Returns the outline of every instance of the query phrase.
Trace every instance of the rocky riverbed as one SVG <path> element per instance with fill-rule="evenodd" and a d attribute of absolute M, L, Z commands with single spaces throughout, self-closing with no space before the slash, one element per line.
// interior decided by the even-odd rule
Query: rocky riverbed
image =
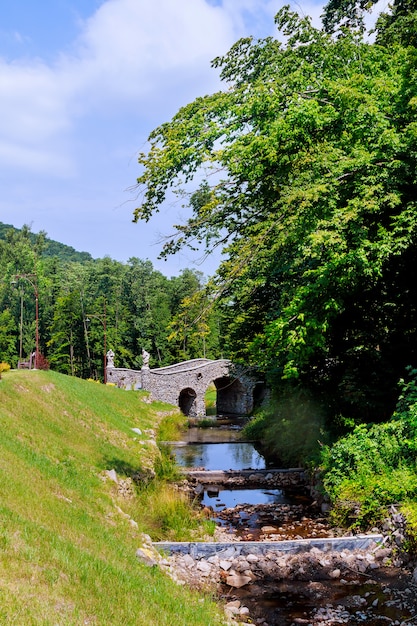
<path fill-rule="evenodd" d="M 387 625 L 396 626 L 417 626 L 417 575 L 413 575 L 412 570 L 397 563 L 392 548 L 372 544 L 365 550 L 331 552 L 313 548 L 308 552 L 297 554 L 268 551 L 263 554 L 241 554 L 242 543 L 238 542 L 207 558 L 193 556 L 189 554 L 174 554 L 166 558 L 152 551 L 154 560 L 177 582 L 195 588 L 213 590 L 224 603 L 226 616 L 236 622 L 257 624 L 264 626 L 295 626 L 299 624 L 314 626 L 332 626 L 338 624 L 377 626 Z"/>
<path fill-rule="evenodd" d="M 364 549 L 352 549 L 332 550 L 327 546 L 297 553 L 273 549 L 262 551 L 248 549 L 249 544 L 236 535 L 232 535 L 220 527 L 216 529 L 214 541 L 228 542 L 228 546 L 207 557 L 178 552 L 167 556 L 160 555 L 147 537 L 137 554 L 139 559 L 162 568 L 178 583 L 199 589 L 208 589 L 215 592 L 224 605 L 227 618 L 230 622 L 257 624 L 261 626 L 295 626 L 302 624 L 313 626 L 334 626 L 338 624 L 377 626 L 417 626 L 417 568 L 411 563 L 406 563 L 401 548 L 405 533 L 402 517 L 393 508 L 391 518 L 385 522 L 383 540 L 373 541 Z M 270 542 L 272 533 L 265 532 L 264 540 Z M 333 536 L 341 535 L 340 531 L 334 530 Z"/>
<path fill-rule="evenodd" d="M 282 540 L 338 536 L 338 531 L 331 528 L 327 520 L 315 510 L 311 510 L 304 505 L 278 504 L 264 504 L 254 505 L 240 504 L 232 508 L 226 508 L 217 512 L 208 511 L 209 515 L 220 521 L 224 531 L 229 537 L 233 536 L 237 540 L 284 541 Z"/>

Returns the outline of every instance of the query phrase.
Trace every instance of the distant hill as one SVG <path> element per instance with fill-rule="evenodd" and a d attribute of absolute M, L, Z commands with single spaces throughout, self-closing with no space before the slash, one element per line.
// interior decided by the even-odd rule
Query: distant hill
<path fill-rule="evenodd" d="M 87 252 L 81 252 L 77 251 L 72 247 L 50 239 L 46 236 L 44 248 L 42 252 L 42 256 L 51 257 L 57 257 L 63 261 L 74 262 L 84 262 L 93 260 L 93 257 Z M 0 222 L 0 240 L 5 240 L 8 231 L 12 230 L 19 233 L 21 230 L 11 225 Z M 29 233 L 30 238 L 34 244 L 37 236 L 36 233 Z"/>

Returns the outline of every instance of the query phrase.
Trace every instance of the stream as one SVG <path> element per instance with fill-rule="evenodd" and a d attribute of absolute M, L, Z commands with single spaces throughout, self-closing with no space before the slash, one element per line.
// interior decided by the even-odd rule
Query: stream
<path fill-rule="evenodd" d="M 224 585 L 222 596 L 225 601 L 235 601 L 249 608 L 251 623 L 267 626 L 295 626 L 302 624 L 309 626 L 327 626 L 339 624 L 377 626 L 417 626 L 417 600 L 415 590 L 410 592 L 410 573 L 400 568 L 387 567 L 377 571 L 372 576 L 355 573 L 343 580 L 323 580 L 316 578 L 277 580 L 272 579 L 234 589 Z M 223 540 L 252 541 L 294 539 L 335 536 L 335 531 L 311 501 L 304 489 L 270 489 L 266 487 L 237 489 L 229 489 L 219 485 L 200 486 L 200 501 L 223 534 Z M 182 440 L 171 447 L 177 463 L 183 469 L 208 470 L 257 470 L 274 468 L 273 460 L 265 458 L 252 442 L 243 441 L 241 437 L 242 420 L 219 421 L 219 426 L 206 428 L 190 427 Z"/>

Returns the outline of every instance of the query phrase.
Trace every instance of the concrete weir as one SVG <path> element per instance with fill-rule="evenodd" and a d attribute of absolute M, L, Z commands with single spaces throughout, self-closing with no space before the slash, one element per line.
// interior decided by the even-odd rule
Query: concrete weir
<path fill-rule="evenodd" d="M 237 481 L 253 483 L 274 482 L 275 486 L 301 485 L 306 483 L 305 474 L 305 470 L 301 468 L 291 468 L 289 469 L 261 469 L 231 470 L 184 470 L 184 475 L 190 480 L 195 481 L 201 484 L 209 484 L 226 485 Z"/>
<path fill-rule="evenodd" d="M 153 542 L 153 546 L 160 552 L 170 555 L 179 554 L 188 554 L 195 559 L 205 559 L 217 555 L 229 554 L 235 556 L 246 556 L 252 554 L 260 556 L 269 553 L 287 553 L 295 554 L 308 552 L 315 548 L 323 552 L 335 552 L 359 550 L 366 550 L 373 545 L 383 544 L 383 537 L 380 533 L 370 535 L 358 535 L 346 537 L 328 538 L 320 538 L 267 542 L 246 541 L 242 542 Z"/>

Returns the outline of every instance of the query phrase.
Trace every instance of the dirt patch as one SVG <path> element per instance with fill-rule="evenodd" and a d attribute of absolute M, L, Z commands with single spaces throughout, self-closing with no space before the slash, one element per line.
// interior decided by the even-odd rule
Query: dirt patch
<path fill-rule="evenodd" d="M 55 390 L 55 386 L 53 383 L 49 383 L 45 385 L 43 385 L 40 387 L 41 391 L 43 391 L 47 393 L 50 393 Z"/>

